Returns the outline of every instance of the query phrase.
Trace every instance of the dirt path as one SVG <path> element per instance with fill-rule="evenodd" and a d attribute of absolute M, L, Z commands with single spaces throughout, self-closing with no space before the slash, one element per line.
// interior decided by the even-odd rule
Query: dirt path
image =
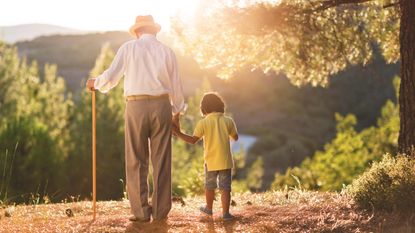
<path fill-rule="evenodd" d="M 397 232 L 410 232 L 415 226 L 402 224 L 396 218 L 386 222 L 384 216 L 373 217 L 371 213 L 356 210 L 348 199 L 337 194 L 309 192 L 293 192 L 287 193 L 278 192 L 274 193 L 237 195 L 233 197 L 236 205 L 232 207 L 232 211 L 236 218 L 233 222 L 223 222 L 220 217 L 220 209 L 216 208 L 213 218 L 207 217 L 198 212 L 198 207 L 203 204 L 203 197 L 184 199 L 184 205 L 179 202 L 174 202 L 173 208 L 167 220 L 163 222 L 135 223 L 129 221 L 129 203 L 125 201 L 98 202 L 97 220 L 92 222 L 91 202 L 81 202 L 62 204 L 27 206 L 19 206 L 6 210 L 12 215 L 6 218 L 3 213 L 0 222 L 0 232 L 138 232 L 252 232 Z M 68 210 L 74 214 L 71 218 L 64 212 Z"/>

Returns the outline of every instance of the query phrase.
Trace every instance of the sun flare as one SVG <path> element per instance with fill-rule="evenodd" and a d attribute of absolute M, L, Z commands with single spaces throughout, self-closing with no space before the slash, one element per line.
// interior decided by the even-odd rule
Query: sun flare
<path fill-rule="evenodd" d="M 128 0 L 110 1 L 104 1 L 92 0 L 88 1 L 80 0 L 65 1 L 45 0 L 34 1 L 18 0 L 5 2 L 4 9 L 9 9 L 0 13 L 0 26 L 9 26 L 13 25 L 39 23 L 59 25 L 76 29 L 95 31 L 122 30 L 128 30 L 137 15 L 146 15 L 150 14 L 154 16 L 155 20 L 161 24 L 163 30 L 169 30 L 171 18 L 178 15 L 183 18 L 190 19 L 196 11 L 199 0 L 187 1 L 189 0 L 179 0 L 173 1 L 163 0 L 141 1 Z"/>

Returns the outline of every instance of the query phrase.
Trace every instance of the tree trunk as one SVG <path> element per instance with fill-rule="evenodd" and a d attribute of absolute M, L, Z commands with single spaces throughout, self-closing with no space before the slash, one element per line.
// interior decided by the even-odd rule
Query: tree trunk
<path fill-rule="evenodd" d="M 400 109 L 400 129 L 398 143 L 400 152 L 411 156 L 415 156 L 411 151 L 415 144 L 415 0 L 400 0 L 401 19 L 400 26 L 400 43 L 401 65 L 401 79 L 399 99 Z"/>

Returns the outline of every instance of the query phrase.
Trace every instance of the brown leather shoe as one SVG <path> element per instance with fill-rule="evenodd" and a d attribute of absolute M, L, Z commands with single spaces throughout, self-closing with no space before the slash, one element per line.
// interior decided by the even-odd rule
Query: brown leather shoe
<path fill-rule="evenodd" d="M 150 218 L 140 218 L 135 216 L 131 216 L 130 218 L 129 216 L 129 220 L 135 222 L 149 222 L 150 220 Z"/>
<path fill-rule="evenodd" d="M 154 219 L 153 217 L 153 222 L 163 223 L 167 222 L 168 218 L 167 216 L 165 217 Z"/>

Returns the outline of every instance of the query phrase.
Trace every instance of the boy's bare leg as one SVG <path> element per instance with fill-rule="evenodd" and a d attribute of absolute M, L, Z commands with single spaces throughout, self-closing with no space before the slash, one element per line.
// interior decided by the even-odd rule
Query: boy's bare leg
<path fill-rule="evenodd" d="M 223 214 L 229 213 L 230 201 L 230 191 L 228 190 L 221 190 L 221 199 Z"/>
<path fill-rule="evenodd" d="M 213 203 L 215 194 L 215 190 L 207 190 L 206 188 L 205 192 L 206 202 L 206 207 L 208 210 L 212 210 L 213 206 Z"/>

